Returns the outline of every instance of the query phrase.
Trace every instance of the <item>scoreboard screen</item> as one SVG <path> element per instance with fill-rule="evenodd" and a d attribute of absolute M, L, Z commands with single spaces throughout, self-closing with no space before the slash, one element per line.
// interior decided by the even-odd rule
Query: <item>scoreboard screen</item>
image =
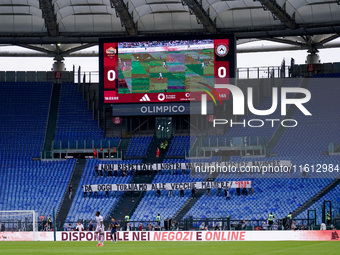
<path fill-rule="evenodd" d="M 235 78 L 236 62 L 235 36 L 231 35 L 218 36 L 214 38 L 204 37 L 197 38 L 191 37 L 183 38 L 149 37 L 145 40 L 140 38 L 99 39 L 100 62 L 100 90 L 102 103 L 107 104 L 178 102 L 199 101 L 202 93 L 212 88 L 219 83 L 229 83 L 229 78 Z M 216 90 L 222 100 L 229 100 L 229 93 L 225 91 L 220 93 Z"/>

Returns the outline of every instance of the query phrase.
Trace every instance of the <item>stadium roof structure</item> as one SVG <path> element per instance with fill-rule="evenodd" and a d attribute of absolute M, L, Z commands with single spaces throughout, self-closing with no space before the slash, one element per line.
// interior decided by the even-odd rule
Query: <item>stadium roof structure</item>
<path fill-rule="evenodd" d="M 310 52 L 317 52 L 317 48 L 322 48 L 331 41 L 339 37 L 340 29 L 340 0 L 323 1 L 319 0 L 0 0 L 0 44 L 18 45 L 38 51 L 42 54 L 50 56 L 61 53 L 65 56 L 69 56 L 78 51 L 97 44 L 98 38 L 109 37 L 184 34 L 212 34 L 235 33 L 238 40 L 238 44 L 249 41 L 250 38 L 262 39 L 288 44 L 290 49 L 306 49 Z M 339 47 L 338 43 L 332 46 Z"/>

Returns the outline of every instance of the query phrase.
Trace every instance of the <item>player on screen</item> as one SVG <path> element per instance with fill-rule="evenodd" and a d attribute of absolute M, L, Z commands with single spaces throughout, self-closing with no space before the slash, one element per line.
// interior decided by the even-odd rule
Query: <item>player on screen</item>
<path fill-rule="evenodd" d="M 117 238 L 116 234 L 117 232 L 117 228 L 121 226 L 116 222 L 115 223 L 115 218 L 112 217 L 109 228 L 110 231 L 111 229 L 111 241 L 113 244 L 113 238 L 116 244 Z M 114 235 L 114 239 L 113 237 Z"/>
<path fill-rule="evenodd" d="M 202 64 L 201 69 L 204 69 L 205 68 L 205 64 L 203 60 Z"/>
<path fill-rule="evenodd" d="M 101 216 L 99 211 L 97 211 L 96 214 L 96 223 L 95 238 L 96 238 L 98 242 L 97 246 L 104 246 L 103 241 L 104 243 L 104 230 L 103 217 Z"/>
<path fill-rule="evenodd" d="M 162 73 L 160 71 L 158 80 L 164 79 L 163 78 Z"/>
<path fill-rule="evenodd" d="M 166 68 L 167 67 L 166 62 L 167 61 L 163 61 L 163 67 Z"/>

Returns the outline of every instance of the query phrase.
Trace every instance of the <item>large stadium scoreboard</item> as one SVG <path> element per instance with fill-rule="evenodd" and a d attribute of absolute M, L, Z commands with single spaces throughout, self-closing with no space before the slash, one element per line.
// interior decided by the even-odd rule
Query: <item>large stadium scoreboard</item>
<path fill-rule="evenodd" d="M 200 101 L 202 93 L 214 94 L 209 92 L 213 91 L 222 100 L 229 100 L 229 91 L 219 91 L 214 89 L 215 84 L 229 83 L 229 78 L 235 78 L 236 66 L 236 56 L 235 37 L 231 35 L 220 35 L 214 37 L 210 36 L 170 38 L 166 37 L 158 38 L 154 37 L 142 38 L 130 38 L 100 39 L 99 43 L 100 61 L 100 97 L 103 104 L 137 104 L 187 102 Z M 207 100 L 214 100 L 210 95 Z"/>

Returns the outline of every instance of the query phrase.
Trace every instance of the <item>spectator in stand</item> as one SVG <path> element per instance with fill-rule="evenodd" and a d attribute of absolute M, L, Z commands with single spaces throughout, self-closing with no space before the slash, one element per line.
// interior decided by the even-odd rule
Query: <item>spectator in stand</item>
<path fill-rule="evenodd" d="M 242 189 L 242 194 L 243 196 L 247 196 L 248 194 L 247 193 L 247 189 L 245 188 Z"/>
<path fill-rule="evenodd" d="M 97 157 L 98 152 L 97 151 L 96 147 L 95 146 L 93 153 L 93 158 L 96 159 Z"/>
<path fill-rule="evenodd" d="M 98 171 L 99 177 L 103 176 L 103 171 L 102 166 L 98 168 Z"/>
<path fill-rule="evenodd" d="M 96 164 L 95 169 L 96 178 L 98 176 L 99 176 L 98 166 Z"/>
<path fill-rule="evenodd" d="M 92 221 L 90 221 L 88 231 L 94 231 L 94 227 Z"/>
<path fill-rule="evenodd" d="M 44 231 L 50 231 L 50 228 L 48 223 L 46 223 L 45 226 Z"/>
<path fill-rule="evenodd" d="M 113 155 L 110 156 L 112 157 L 113 156 L 115 159 L 117 156 L 117 151 L 116 147 L 113 147 Z"/>
<path fill-rule="evenodd" d="M 143 229 L 143 224 L 141 222 L 139 225 L 139 231 L 142 231 Z"/>
<path fill-rule="evenodd" d="M 149 231 L 153 231 L 154 229 L 153 224 L 151 223 L 149 223 L 148 226 Z"/>
<path fill-rule="evenodd" d="M 204 223 L 201 223 L 200 227 L 199 225 L 199 230 L 204 230 Z"/>
<path fill-rule="evenodd" d="M 84 227 L 82 223 L 80 222 L 78 222 L 77 225 L 76 229 L 78 230 L 76 231 L 84 231 Z"/>
<path fill-rule="evenodd" d="M 161 193 L 159 189 L 158 188 L 156 192 L 158 197 L 160 197 Z"/>
<path fill-rule="evenodd" d="M 218 191 L 218 196 L 222 195 L 221 194 L 221 188 L 219 186 Z"/>
<path fill-rule="evenodd" d="M 4 226 L 0 220 L 0 232 L 5 231 L 3 230 Z"/>
<path fill-rule="evenodd" d="M 72 197 L 73 189 L 71 184 L 69 187 L 69 199 L 73 198 Z"/>
<path fill-rule="evenodd" d="M 125 229 L 125 231 L 132 231 L 132 226 L 131 228 L 130 223 L 127 223 Z"/>
<path fill-rule="evenodd" d="M 225 189 L 225 194 L 226 200 L 229 200 L 230 198 L 230 194 L 228 188 Z"/>
<path fill-rule="evenodd" d="M 192 198 L 195 198 L 195 191 L 196 193 L 195 188 L 192 188 L 191 192 L 192 194 Z"/>
<path fill-rule="evenodd" d="M 273 230 L 278 230 L 278 226 L 279 227 L 277 222 L 275 222 L 273 226 Z"/>
<path fill-rule="evenodd" d="M 296 223 L 297 222 L 293 221 L 291 227 L 292 230 L 298 230 L 297 225 L 296 227 Z"/>
<path fill-rule="evenodd" d="M 84 189 L 84 185 L 82 185 L 83 193 L 83 195 L 84 199 L 87 195 L 87 193 Z"/>
<path fill-rule="evenodd" d="M 111 150 L 109 146 L 107 149 L 107 156 L 105 157 L 110 158 L 110 150 Z"/>
<path fill-rule="evenodd" d="M 210 197 L 211 193 L 211 192 L 210 188 L 207 188 L 207 196 Z"/>
<path fill-rule="evenodd" d="M 160 150 L 158 146 L 157 148 L 156 155 L 157 159 L 160 155 Z"/>
<path fill-rule="evenodd" d="M 246 230 L 246 223 L 244 219 L 242 222 L 241 220 L 241 228 L 242 230 Z"/>
<path fill-rule="evenodd" d="M 264 221 L 262 224 L 262 230 L 268 230 L 268 224 Z"/>
<path fill-rule="evenodd" d="M 236 188 L 237 196 L 240 196 L 241 194 L 241 189 L 240 188 Z"/>
<path fill-rule="evenodd" d="M 70 223 L 67 227 L 67 231 L 73 231 L 73 228 L 71 224 Z"/>
<path fill-rule="evenodd" d="M 180 197 L 184 197 L 184 190 L 182 188 L 180 191 Z"/>
<path fill-rule="evenodd" d="M 305 226 L 306 225 L 302 225 L 300 229 L 301 230 L 307 230 Z"/>

